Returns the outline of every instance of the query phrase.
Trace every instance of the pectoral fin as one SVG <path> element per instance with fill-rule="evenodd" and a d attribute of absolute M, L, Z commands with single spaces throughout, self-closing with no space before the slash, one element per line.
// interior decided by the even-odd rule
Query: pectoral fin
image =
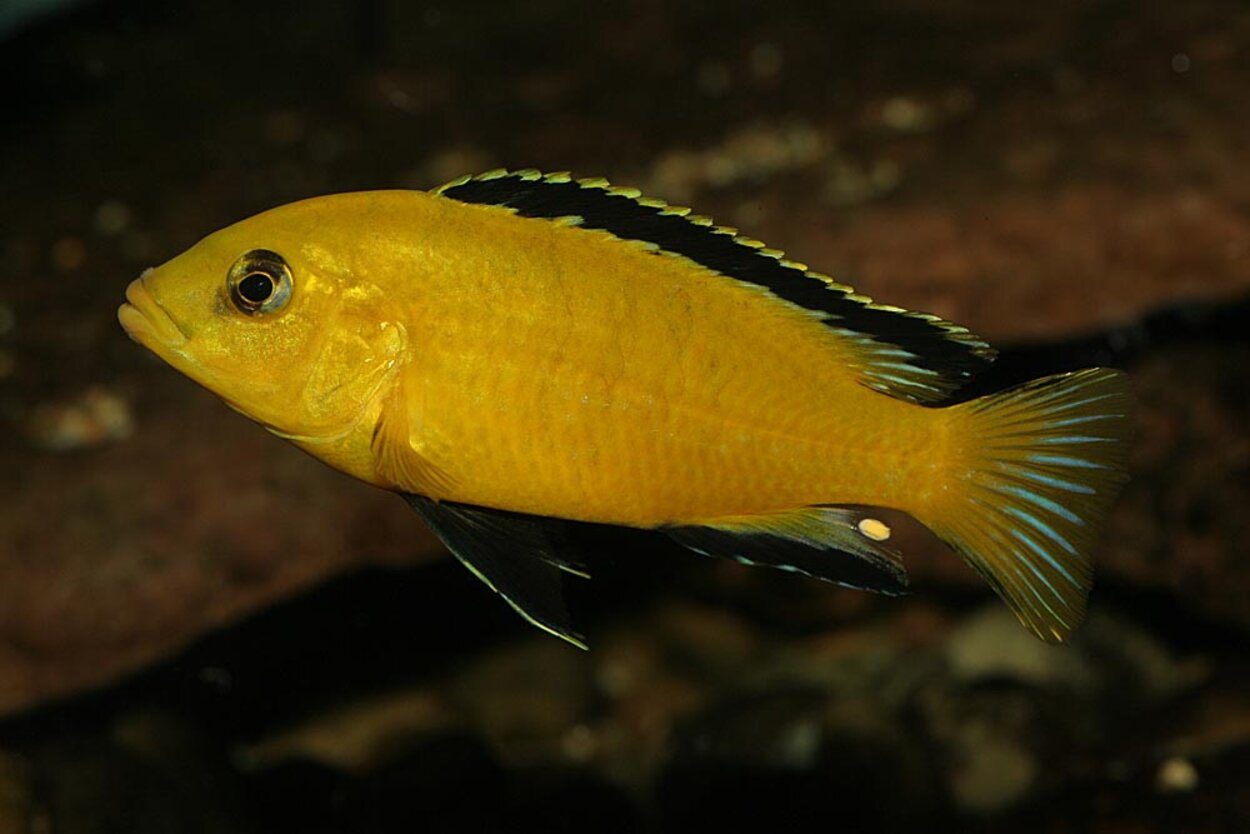
<path fill-rule="evenodd" d="M 807 575 L 848 587 L 893 595 L 904 593 L 907 587 L 907 576 L 897 552 L 883 545 L 890 535 L 889 527 L 865 511 L 842 507 L 815 506 L 763 516 L 741 516 L 709 520 L 702 523 L 668 526 L 662 530 L 683 546 L 705 555 L 729 558 L 747 564 L 764 565 Z"/>
<path fill-rule="evenodd" d="M 427 443 L 414 444 L 407 410 L 404 406 L 402 386 L 398 384 L 391 399 L 400 401 L 384 410 L 374 430 L 371 447 L 378 475 L 388 485 L 393 485 L 402 490 L 420 490 L 433 494 L 445 494 L 454 484 L 452 477 L 435 462 Z"/>
<path fill-rule="evenodd" d="M 560 520 L 433 500 L 417 494 L 401 493 L 456 557 L 530 623 L 582 649 L 588 648 L 582 636 L 574 630 L 562 596 L 561 573 L 567 572 L 584 577 L 589 576 L 563 545 Z"/>

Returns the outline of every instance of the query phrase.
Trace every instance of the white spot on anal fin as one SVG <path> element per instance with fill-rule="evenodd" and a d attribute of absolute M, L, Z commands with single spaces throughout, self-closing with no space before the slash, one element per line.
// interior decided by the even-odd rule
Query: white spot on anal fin
<path fill-rule="evenodd" d="M 879 519 L 873 518 L 864 518 L 859 521 L 857 526 L 860 533 L 866 537 L 875 541 L 885 541 L 890 537 L 892 532 L 890 527 Z"/>

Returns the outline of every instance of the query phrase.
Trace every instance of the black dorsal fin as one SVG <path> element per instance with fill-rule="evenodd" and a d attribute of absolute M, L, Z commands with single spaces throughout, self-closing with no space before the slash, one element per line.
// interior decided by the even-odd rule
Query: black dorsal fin
<path fill-rule="evenodd" d="M 890 395 L 927 403 L 940 402 L 993 360 L 994 350 L 966 329 L 933 316 L 880 305 L 800 263 L 786 260 L 782 253 L 680 207 L 645 198 L 635 189 L 613 188 L 603 179 L 574 180 L 566 173 L 544 175 L 535 170 L 510 171 L 498 170 L 472 177 L 462 177 L 435 190 L 435 194 L 467 203 L 507 207 L 523 218 L 575 218 L 579 227 L 605 231 L 619 238 L 642 242 L 681 256 L 725 276 L 765 288 L 779 298 L 819 314 L 827 325 L 857 344 L 862 361 L 858 363 L 863 384 Z"/>

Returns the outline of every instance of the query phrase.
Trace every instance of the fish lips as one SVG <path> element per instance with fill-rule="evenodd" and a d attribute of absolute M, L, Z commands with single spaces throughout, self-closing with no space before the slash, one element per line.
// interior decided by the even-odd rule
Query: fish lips
<path fill-rule="evenodd" d="M 126 290 L 126 302 L 118 308 L 118 321 L 130 337 L 140 344 L 160 354 L 163 349 L 176 352 L 187 343 L 188 337 L 154 297 L 144 282 L 145 274 L 132 282 Z"/>
<path fill-rule="evenodd" d="M 188 377 L 214 392 L 231 408 L 273 430 L 272 426 L 254 416 L 254 410 L 243 403 L 222 393 L 213 375 L 185 349 L 190 337 L 168 313 L 146 285 L 145 280 L 154 270 L 149 269 L 128 285 L 125 295 L 127 301 L 119 307 L 117 313 L 118 321 L 131 339 L 149 350 Z"/>

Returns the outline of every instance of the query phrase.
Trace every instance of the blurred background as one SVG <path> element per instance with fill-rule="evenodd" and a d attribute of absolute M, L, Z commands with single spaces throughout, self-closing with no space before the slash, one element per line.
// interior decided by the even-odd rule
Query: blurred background
<path fill-rule="evenodd" d="M 756 824 L 780 831 L 1242 832 L 1250 829 L 1250 237 L 1250 11 L 1242 2 L 1146 3 L 1097 0 L 1012 5 L 939 0 L 877 2 L 533 2 L 0 0 L 0 726 L 0 832 L 679 832 Z M 337 474 L 269 435 L 130 342 L 114 321 L 127 282 L 215 229 L 267 207 L 329 191 L 421 187 L 499 166 L 575 171 L 698 208 L 883 301 L 958 321 L 1004 349 L 978 390 L 1093 363 L 1128 368 L 1141 403 L 1129 485 L 1104 535 L 1090 620 L 1069 648 L 1049 648 L 1030 637 L 957 558 L 915 527 L 901 530 L 914 593 L 887 600 L 788 575 L 702 559 L 650 538 L 578 529 L 596 579 L 568 589 L 593 651 L 584 654 L 530 628 L 444 552 L 402 501 Z"/>

